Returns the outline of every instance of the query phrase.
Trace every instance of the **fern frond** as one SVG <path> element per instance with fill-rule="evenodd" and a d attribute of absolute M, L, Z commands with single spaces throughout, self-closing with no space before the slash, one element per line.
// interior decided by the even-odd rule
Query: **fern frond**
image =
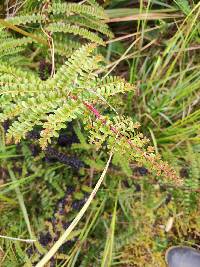
<path fill-rule="evenodd" d="M 134 133 L 132 137 L 131 134 L 128 139 L 125 134 L 118 131 L 117 127 L 112 120 L 102 116 L 95 108 L 90 105 L 85 104 L 91 112 L 94 114 L 97 119 L 97 121 L 90 126 L 90 118 L 87 118 L 87 114 L 84 115 L 83 121 L 86 126 L 86 129 L 89 130 L 90 140 L 98 147 L 102 146 L 105 140 L 108 148 L 113 150 L 113 152 L 119 154 L 123 157 L 126 157 L 127 161 L 131 161 L 134 160 L 142 166 L 146 166 L 150 170 L 155 171 L 158 176 L 162 175 L 168 180 L 174 181 L 178 184 L 182 184 L 181 178 L 177 177 L 175 171 L 167 163 L 162 161 L 159 155 L 154 155 L 154 148 L 150 146 L 147 146 L 149 140 L 140 133 Z M 136 130 L 138 127 L 135 126 Z"/>
<path fill-rule="evenodd" d="M 25 47 L 21 46 L 22 47 L 15 47 L 14 49 L 10 48 L 11 49 L 6 49 L 1 53 L 0 58 L 2 61 L 6 62 L 11 61 L 12 64 L 12 57 L 14 57 L 14 56 L 19 54 L 24 51 Z M 8 56 L 9 58 L 7 61 Z"/>
<path fill-rule="evenodd" d="M 123 92 L 130 87 L 121 79 L 109 77 L 105 79 L 96 79 L 95 71 L 99 68 L 99 62 L 102 61 L 102 56 L 94 55 L 96 44 L 88 44 L 75 51 L 69 59 L 57 72 L 54 77 L 43 82 L 34 76 L 20 70 L 13 71 L 12 67 L 0 66 L 0 73 L 2 73 L 2 79 L 1 94 L 3 95 L 6 104 L 10 101 L 9 107 L 5 107 L 0 116 L 1 121 L 17 117 L 17 119 L 11 126 L 7 134 L 8 140 L 14 138 L 16 142 L 24 138 L 27 132 L 31 130 L 36 125 L 43 125 L 41 144 L 43 148 L 50 142 L 50 138 L 57 135 L 58 131 L 65 126 L 64 122 L 80 116 L 85 108 L 83 103 L 89 99 L 96 99 L 96 94 L 92 93 L 88 89 L 96 90 L 107 97 L 116 93 Z M 93 136 L 93 140 L 102 144 L 110 134 L 110 138 L 114 138 L 114 135 L 111 136 L 109 125 L 105 129 L 105 125 L 97 126 L 98 131 L 94 131 Z M 67 98 L 72 94 L 79 98 Z M 17 82 L 14 80 L 17 74 Z M 82 105 L 79 100 L 81 98 Z M 119 86 L 116 85 L 118 81 Z M 5 98 L 6 95 L 10 97 Z"/>
<path fill-rule="evenodd" d="M 8 82 L 5 82 L 5 81 L 7 77 L 5 77 L 4 81 L 1 82 L 0 87 L 0 95 L 9 95 L 13 98 L 15 98 L 18 96 L 17 100 L 24 99 L 22 98 L 28 94 L 31 97 L 35 95 L 35 96 L 41 93 L 42 92 L 44 92 L 50 88 L 48 87 L 47 87 L 45 83 L 43 84 L 39 79 L 39 82 L 36 78 L 34 79 L 25 79 L 21 78 L 17 79 L 18 84 L 17 82 L 16 84 L 16 79 L 14 79 Z M 19 84 L 20 82 L 20 86 Z"/>
<path fill-rule="evenodd" d="M 91 17 L 83 17 L 71 16 L 67 18 L 67 22 L 72 23 L 76 25 L 83 26 L 83 27 L 92 29 L 106 35 L 107 36 L 111 38 L 113 38 L 114 35 L 113 34 L 110 30 L 108 26 L 100 21 Z"/>
<path fill-rule="evenodd" d="M 58 137 L 58 131 L 63 128 L 67 128 L 65 122 L 69 122 L 74 119 L 81 115 L 83 108 L 83 107 L 79 102 L 72 99 L 65 101 L 65 102 L 62 106 L 55 111 L 54 114 L 50 114 L 47 118 L 47 120 L 43 125 L 43 130 L 41 131 L 40 146 L 44 149 L 47 145 L 47 144 L 51 142 L 51 138 L 54 137 Z"/>
<path fill-rule="evenodd" d="M 78 101 L 68 99 L 69 102 L 64 101 L 67 97 L 67 95 L 76 89 L 75 94 L 78 93 L 78 89 L 83 90 L 85 81 L 92 78 L 91 73 L 98 68 L 98 64 L 101 59 L 99 56 L 92 56 L 97 45 L 89 44 L 81 48 L 73 54 L 63 67 L 56 73 L 55 77 L 43 82 L 36 77 L 20 70 L 13 71 L 13 68 L 5 65 L 0 66 L 0 73 L 2 73 L 2 84 L 0 92 L 5 99 L 5 104 L 7 105 L 10 100 L 8 107 L 5 106 L 0 116 L 1 121 L 18 117 L 17 121 L 12 124 L 7 135 L 8 141 L 14 138 L 16 142 L 25 137 L 26 133 L 32 129 L 34 125 L 43 124 L 42 121 L 46 121 L 42 139 L 43 147 L 47 144 L 52 136 L 56 135 L 57 131 L 63 127 L 63 123 L 55 123 L 61 120 L 66 121 L 76 117 L 81 109 L 81 104 L 74 104 Z M 68 117 L 66 116 L 66 112 L 68 112 Z M 51 132 L 47 130 L 51 128 Z M 5 98 L 6 95 L 10 97 Z"/>
<path fill-rule="evenodd" d="M 5 63 L 5 62 L 2 64 L 0 64 L 0 74 L 8 74 L 10 76 L 7 76 L 7 82 L 18 81 L 22 81 L 22 79 L 28 80 L 30 83 L 34 81 L 40 81 L 39 79 L 33 72 L 29 71 L 24 71 L 21 69 L 11 65 Z M 3 80 L 3 82 L 6 82 L 6 80 Z M 2 75 L 1 76 L 2 79 Z"/>
<path fill-rule="evenodd" d="M 91 129 L 90 126 L 88 127 L 89 124 L 85 116 L 86 122 L 85 120 L 86 129 L 90 130 L 89 131 L 89 142 L 94 145 L 98 149 L 100 149 L 106 140 L 111 137 L 110 135 L 114 136 L 113 135 L 111 131 L 110 132 L 110 127 L 109 122 L 105 125 L 101 125 L 103 124 L 99 121 L 97 121 L 93 122 Z"/>
<path fill-rule="evenodd" d="M 0 45 L 0 58 L 6 55 L 10 55 L 15 53 L 19 53 L 20 50 L 24 49 L 24 47 L 28 44 L 32 43 L 34 41 L 31 38 L 27 37 L 22 37 L 24 38 L 19 38 L 17 39 L 11 38 L 4 40 L 5 41 L 1 44 Z M 19 49 L 16 49 L 17 48 Z"/>
<path fill-rule="evenodd" d="M 10 102 L 12 101 L 12 97 L 9 95 L 4 95 L 0 96 L 0 98 L 1 102 L 0 100 L 0 106 L 1 110 L 4 110 L 4 108 L 9 106 Z M 3 113 L 0 113 L 0 117 L 1 115 Z"/>
<path fill-rule="evenodd" d="M 137 122 L 133 122 L 132 118 L 123 116 L 114 116 L 113 119 L 114 125 L 117 130 L 125 136 L 129 138 L 131 138 L 136 134 L 136 130 L 139 129 L 140 125 L 141 124 Z"/>
<path fill-rule="evenodd" d="M 2 80 L 1 93 L 4 97 L 8 95 L 6 102 L 15 100 L 16 104 L 11 102 L 7 108 L 5 107 L 1 115 L 1 121 L 13 118 L 18 116 L 18 120 L 13 123 L 10 128 L 7 135 L 7 136 L 10 141 L 13 137 L 17 143 L 20 139 L 25 137 L 26 133 L 32 129 L 37 124 L 43 124 L 42 121 L 44 121 L 44 130 L 42 133 L 42 139 L 41 143 L 43 148 L 50 142 L 50 138 L 57 135 L 57 132 L 65 125 L 62 123 L 79 115 L 80 118 L 81 103 L 77 100 L 68 99 L 69 102 L 63 102 L 69 93 L 82 95 L 82 101 L 85 101 L 89 97 L 95 98 L 94 94 L 90 94 L 87 89 L 89 85 L 93 84 L 95 90 L 95 83 L 106 86 L 106 81 L 113 81 L 113 79 L 109 78 L 102 82 L 95 80 L 96 75 L 94 72 L 99 66 L 99 62 L 103 59 L 97 55 L 93 55 L 95 51 L 96 45 L 90 44 L 79 48 L 71 57 L 58 71 L 54 77 L 42 83 L 38 78 L 20 70 L 13 71 L 12 67 L 2 66 L 0 68 L 0 73 L 2 73 Z M 102 127 L 102 133 L 106 134 L 104 127 Z M 17 84 L 15 80 L 15 75 L 17 75 Z M 105 91 L 112 85 L 110 83 Z M 111 95 L 110 93 L 106 95 Z M 98 135 L 97 133 L 96 140 Z"/>
<path fill-rule="evenodd" d="M 108 97 L 116 94 L 123 93 L 130 91 L 134 91 L 134 87 L 129 83 L 125 82 L 125 80 L 119 77 L 113 76 L 108 76 L 107 78 L 101 79 L 97 78 L 95 84 L 95 91 L 100 95 L 104 97 Z"/>
<path fill-rule="evenodd" d="M 28 93 L 31 95 L 37 94 L 38 92 L 37 87 L 35 87 L 32 85 L 28 83 L 27 82 L 27 86 L 22 86 L 20 89 L 19 86 L 15 83 L 11 84 L 11 83 L 9 84 L 5 84 L 1 90 L 0 88 L 0 95 L 11 95 L 13 98 L 17 96 L 18 95 L 23 96 Z"/>
<path fill-rule="evenodd" d="M 68 93 L 72 91 L 75 86 L 76 89 L 76 86 L 79 81 L 80 77 L 86 76 L 91 72 L 98 68 L 98 64 L 100 60 L 102 60 L 103 59 L 98 57 L 97 56 L 96 61 L 91 61 L 90 58 L 93 53 L 94 53 L 96 46 L 95 44 L 88 44 L 75 51 L 64 65 L 60 68 L 56 74 L 53 79 L 48 79 L 47 83 L 55 86 L 60 89 L 62 88 L 66 88 L 66 94 L 68 91 Z"/>
<path fill-rule="evenodd" d="M 107 16 L 104 10 L 104 9 L 99 6 L 98 7 L 96 6 L 85 5 L 85 4 L 80 5 L 73 3 L 53 3 L 52 6 L 49 7 L 48 12 L 55 14 L 53 15 L 65 14 L 69 14 L 72 12 L 76 14 L 90 15 L 94 17 L 96 17 L 100 19 L 107 19 Z"/>
<path fill-rule="evenodd" d="M 0 65 L 0 88 L 2 91 L 2 111 L 0 114 L 0 120 L 14 119 L 14 121 L 8 130 L 7 135 L 8 143 L 13 139 L 17 142 L 26 137 L 27 132 L 31 131 L 35 125 L 39 125 L 43 127 L 41 135 L 40 144 L 44 150 L 50 142 L 52 137 L 58 136 L 58 131 L 66 126 L 65 122 L 70 121 L 77 118 L 81 120 L 89 132 L 90 142 L 94 144 L 100 149 L 104 144 L 116 154 L 126 158 L 128 162 L 134 160 L 142 165 L 146 165 L 148 169 L 155 170 L 160 175 L 163 173 L 165 177 L 173 179 L 177 178 L 174 173 L 167 164 L 161 161 L 159 157 L 153 153 L 152 147 L 147 147 L 148 139 L 144 137 L 141 133 L 137 132 L 138 124 L 134 124 L 130 118 L 120 117 L 107 118 L 101 115 L 90 103 L 96 103 L 100 94 L 104 97 L 109 97 L 117 93 L 123 93 L 134 89 L 122 79 L 116 77 L 98 78 L 96 70 L 100 67 L 99 63 L 102 61 L 102 57 L 95 54 L 96 44 L 89 44 L 82 47 L 73 53 L 69 59 L 57 72 L 54 76 L 45 81 L 42 81 L 30 72 L 9 67 L 4 64 Z M 92 120 L 91 114 L 95 115 L 96 121 Z"/>
<path fill-rule="evenodd" d="M 73 51 L 79 49 L 81 46 L 81 44 L 77 41 L 70 39 L 69 36 L 65 35 L 65 36 L 60 35 L 58 36 L 54 36 L 54 40 L 55 52 L 56 53 L 62 56 L 70 57 L 72 55 Z"/>
<path fill-rule="evenodd" d="M 44 15 L 37 13 L 39 14 L 30 14 L 18 16 L 7 18 L 6 21 L 8 21 L 8 22 L 13 24 L 14 25 L 25 25 L 29 23 L 41 23 L 45 19 Z"/>
<path fill-rule="evenodd" d="M 32 43 L 32 39 L 31 38 L 23 37 L 22 39 L 13 37 L 10 32 L 6 31 L 5 29 L 1 28 L 0 31 L 0 59 L 1 59 L 5 60 L 6 56 L 10 56 L 10 57 L 15 54 L 20 54 L 21 50 L 22 52 L 28 44 Z"/>
<path fill-rule="evenodd" d="M 4 60 L 10 56 L 20 55 L 24 50 L 30 52 L 28 49 L 33 40 L 40 40 L 42 44 L 47 44 L 46 40 L 41 41 L 45 37 L 39 38 L 45 32 L 37 29 L 40 24 L 44 30 L 54 33 L 53 38 L 55 38 L 55 52 L 59 55 L 68 57 L 72 54 L 73 50 L 78 48 L 80 45 L 79 38 L 98 44 L 104 45 L 103 39 L 97 34 L 100 33 L 109 37 L 113 36 L 105 22 L 107 17 L 103 8 L 96 4 L 61 3 L 55 2 L 51 5 L 49 2 L 48 8 L 43 10 L 45 12 L 36 12 L 27 14 L 21 8 L 20 14 L 5 19 L 5 26 L 0 26 L 0 40 L 2 40 L 0 51 L 0 57 L 4 57 Z M 25 38 L 15 37 L 11 32 L 6 32 L 6 24 L 8 28 L 11 25 L 23 25 L 25 28 L 29 23 L 34 26 L 29 28 L 26 36 L 30 36 L 30 38 Z M 44 52 L 48 47 L 42 47 L 39 43 L 39 48 Z M 75 39 L 72 40 L 71 36 L 75 36 Z M 18 63 L 17 58 L 14 62 Z M 68 40 L 64 43 L 62 42 Z"/>
<path fill-rule="evenodd" d="M 17 103 L 12 103 L 12 102 L 7 106 L 9 107 L 5 107 L 3 111 L 0 115 L 0 121 L 3 121 L 9 119 L 13 119 L 13 118 L 18 116 L 20 117 L 19 121 L 23 122 L 23 120 L 34 120 L 39 118 L 34 115 L 37 114 L 45 114 L 45 110 L 47 110 L 47 111 L 52 108 L 49 106 L 48 108 L 48 104 L 50 105 L 50 101 L 48 101 L 48 97 L 45 94 L 41 93 L 37 99 L 35 97 L 31 97 L 27 99 L 25 98 L 19 99 L 21 98 L 15 98 L 16 102 Z M 54 100 L 56 102 L 59 97 L 57 93 L 51 92 L 50 93 L 50 94 Z M 46 106 L 42 103 L 47 102 Z M 30 113 L 32 112 L 33 114 Z"/>
<path fill-rule="evenodd" d="M 64 100 L 59 95 L 54 93 L 50 93 L 49 95 L 43 94 L 40 95 L 37 99 L 33 98 L 29 98 L 26 103 L 24 100 L 19 106 L 18 115 L 19 115 L 18 120 L 13 123 L 10 127 L 7 134 L 7 139 L 9 143 L 14 137 L 15 142 L 18 143 L 23 137 L 24 139 L 27 133 L 27 132 L 31 131 L 35 125 L 42 125 L 41 121 L 46 119 L 48 117 L 48 113 L 53 112 L 58 108 L 58 106 L 62 105 Z"/>
<path fill-rule="evenodd" d="M 12 119 L 18 115 L 19 115 L 22 109 L 23 108 L 18 105 L 14 103 L 11 104 L 12 98 L 11 99 L 9 98 L 4 98 L 4 100 L 2 102 L 1 107 L 3 107 L 3 111 L 4 112 L 0 113 L 0 122 L 3 122 L 9 119 Z"/>
<path fill-rule="evenodd" d="M 11 34 L 7 31 L 5 29 L 1 24 L 0 27 L 0 39 L 3 40 L 8 38 L 11 37 Z"/>
<path fill-rule="evenodd" d="M 41 80 L 30 72 L 26 72 L 19 69 L 17 69 L 4 63 L 5 64 L 1 64 L 0 69 L 1 78 L 0 81 L 0 95 L 9 95 L 14 98 L 14 97 L 19 96 L 23 97 L 24 95 L 28 93 L 32 96 L 35 94 L 38 94 L 41 90 L 44 91 L 46 85 L 42 84 Z"/>
<path fill-rule="evenodd" d="M 68 24 L 61 22 L 57 22 L 59 23 L 51 23 L 47 28 L 47 30 L 54 33 L 57 32 L 70 33 L 75 35 L 79 35 L 79 36 L 89 40 L 95 43 L 102 45 L 104 45 L 104 43 L 102 39 L 96 34 L 84 28 L 78 27 L 80 26 L 76 26 L 69 24 Z"/>

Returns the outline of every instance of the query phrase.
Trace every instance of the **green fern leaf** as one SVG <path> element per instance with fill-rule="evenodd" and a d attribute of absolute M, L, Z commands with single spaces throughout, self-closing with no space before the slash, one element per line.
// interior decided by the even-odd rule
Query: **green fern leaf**
<path fill-rule="evenodd" d="M 134 87 L 132 86 L 123 79 L 119 77 L 113 76 L 108 76 L 107 78 L 101 79 L 98 78 L 96 81 L 95 87 L 95 91 L 100 95 L 104 97 L 108 97 L 116 94 L 123 93 L 130 91 L 134 91 Z"/>
<path fill-rule="evenodd" d="M 11 38 L 4 40 L 4 42 L 0 44 L 0 58 L 6 55 L 10 55 L 15 53 L 19 53 L 19 51 L 23 50 L 27 44 L 29 44 L 33 42 L 33 40 L 31 38 L 27 37 L 22 37 L 24 38 L 19 38 L 17 39 Z M 20 49 L 15 49 L 18 48 Z M 19 48 L 20 47 L 22 48 Z"/>
<path fill-rule="evenodd" d="M 62 22 L 57 22 L 59 23 L 51 23 L 47 28 L 47 30 L 54 33 L 58 32 L 69 33 L 76 35 L 80 35 L 79 36 L 89 40 L 95 43 L 102 45 L 104 45 L 104 43 L 102 39 L 96 34 L 84 28 L 78 27 L 80 26 L 75 26 L 70 24 L 66 24 Z"/>
<path fill-rule="evenodd" d="M 95 44 L 88 44 L 75 51 L 64 65 L 60 68 L 56 74 L 53 79 L 48 79 L 47 84 L 56 86 L 57 88 L 62 89 L 60 88 L 65 88 L 65 94 L 72 92 L 75 88 L 77 89 L 80 78 L 81 77 L 88 77 L 88 74 L 98 68 L 98 64 L 102 58 L 97 56 L 96 60 L 90 58 L 93 53 L 94 53 L 96 46 Z"/>
<path fill-rule="evenodd" d="M 47 146 L 47 144 L 51 142 L 51 138 L 55 136 L 56 137 L 58 137 L 58 131 L 63 128 L 66 128 L 65 122 L 68 122 L 76 118 L 81 115 L 84 106 L 77 101 L 71 99 L 66 102 L 52 114 L 51 114 L 47 117 L 47 121 L 43 124 L 43 129 L 41 133 L 40 144 L 43 149 Z"/>
<path fill-rule="evenodd" d="M 28 14 L 26 15 L 16 16 L 8 18 L 5 20 L 13 24 L 14 25 L 25 25 L 29 23 L 40 23 L 45 20 L 45 16 L 40 14 Z"/>
<path fill-rule="evenodd" d="M 53 3 L 51 7 L 49 7 L 48 12 L 52 12 L 54 15 L 65 14 L 69 14 L 72 12 L 76 14 L 90 15 L 101 19 L 107 19 L 106 13 L 105 13 L 104 9 L 99 6 L 97 7 L 96 5 L 95 7 L 88 5 L 83 5 L 85 4 L 80 5 L 73 3 Z"/>
<path fill-rule="evenodd" d="M 100 21 L 91 17 L 83 17 L 71 16 L 67 18 L 67 22 L 87 28 L 89 28 L 96 31 L 97 30 L 101 33 L 106 35 L 107 36 L 111 38 L 113 38 L 114 35 L 113 34 L 109 29 L 109 27 L 105 24 L 104 24 Z"/>
<path fill-rule="evenodd" d="M 18 107 L 19 107 L 17 116 L 18 115 L 19 115 L 18 120 L 13 123 L 10 127 L 7 134 L 7 139 L 9 143 L 14 137 L 15 142 L 18 143 L 21 139 L 26 137 L 26 133 L 32 130 L 35 125 L 40 125 L 44 123 L 40 122 L 44 120 L 48 117 L 47 113 L 54 112 L 58 107 L 59 106 L 63 104 L 64 99 L 63 99 L 56 93 L 51 93 L 49 94 L 40 94 L 40 95 L 37 99 L 33 98 L 29 98 L 26 102 L 22 101 Z"/>

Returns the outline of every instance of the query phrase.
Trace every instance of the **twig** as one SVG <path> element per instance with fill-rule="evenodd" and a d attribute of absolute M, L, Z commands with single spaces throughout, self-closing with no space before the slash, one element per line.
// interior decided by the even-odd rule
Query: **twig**
<path fill-rule="evenodd" d="M 9 239 L 9 240 L 18 241 L 29 243 L 32 243 L 37 241 L 33 239 L 25 239 L 12 237 L 8 236 L 0 235 L 0 238 Z"/>
<path fill-rule="evenodd" d="M 157 13 L 153 13 L 154 12 L 150 13 L 143 13 L 130 16 L 114 18 L 108 20 L 107 23 L 121 22 L 128 21 L 148 20 L 162 19 L 173 18 L 177 18 L 184 17 L 184 15 L 179 13 L 173 14 L 161 13 L 163 14 Z"/>

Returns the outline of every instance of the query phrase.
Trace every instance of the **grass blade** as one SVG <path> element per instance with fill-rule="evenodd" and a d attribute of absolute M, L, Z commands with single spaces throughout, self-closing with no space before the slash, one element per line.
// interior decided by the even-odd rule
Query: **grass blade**
<path fill-rule="evenodd" d="M 110 153 L 110 155 L 106 165 L 95 187 L 89 197 L 87 201 L 82 208 L 70 225 L 63 234 L 48 252 L 35 267 L 43 267 L 53 256 L 64 242 L 83 216 L 90 205 L 96 194 L 106 174 L 110 163 L 112 158 L 113 153 Z"/>

